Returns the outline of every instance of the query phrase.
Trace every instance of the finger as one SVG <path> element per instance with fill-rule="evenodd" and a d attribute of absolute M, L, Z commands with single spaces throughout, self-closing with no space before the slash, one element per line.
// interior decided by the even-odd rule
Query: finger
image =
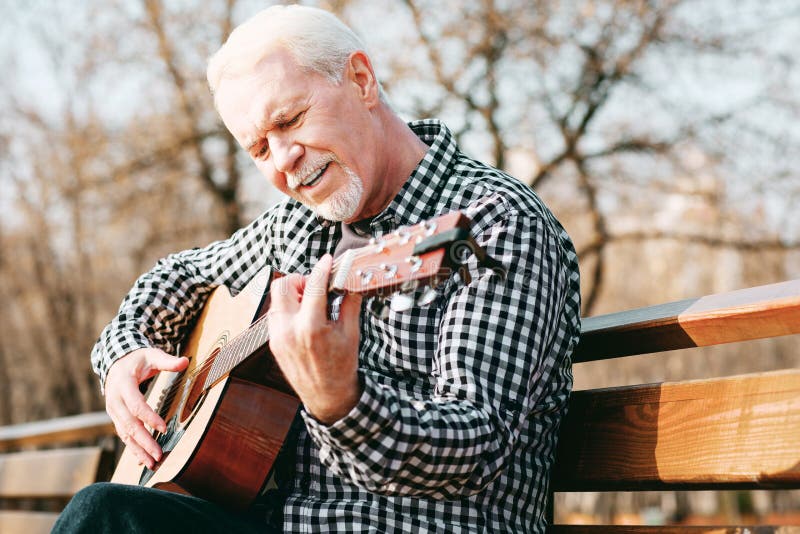
<path fill-rule="evenodd" d="M 123 439 L 128 445 L 135 444 L 135 450 L 140 450 L 146 455 L 140 458 L 146 460 L 159 461 L 162 455 L 162 451 L 160 446 L 144 426 L 141 420 L 134 417 L 124 409 L 119 412 L 120 416 L 120 434 Z"/>
<path fill-rule="evenodd" d="M 133 455 L 138 459 L 140 464 L 148 467 L 148 469 L 153 469 L 155 465 L 156 460 L 147 453 L 131 436 L 121 434 L 118 430 L 120 438 Z"/>
<path fill-rule="evenodd" d="M 270 308 L 266 316 L 267 324 L 267 329 L 269 333 L 269 344 L 270 350 L 277 361 L 281 353 L 280 349 L 287 345 L 292 333 L 291 325 L 295 315 L 287 312 L 283 312 Z"/>
<path fill-rule="evenodd" d="M 156 413 L 144 399 L 138 388 L 132 390 L 126 391 L 122 394 L 122 399 L 131 415 L 148 426 L 162 432 L 167 432 L 167 426 L 163 419 Z"/>
<path fill-rule="evenodd" d="M 363 298 L 361 294 L 353 293 L 348 293 L 343 299 L 340 308 L 339 318 L 337 322 L 341 324 L 347 329 L 353 329 L 357 332 L 359 328 L 359 322 L 361 311 L 361 307 Z"/>
<path fill-rule="evenodd" d="M 164 371 L 177 372 L 185 370 L 189 362 L 188 358 L 184 357 L 176 357 L 160 350 L 147 351 L 146 358 L 146 364 L 148 369 L 144 379 L 150 378 L 160 371 Z"/>
<path fill-rule="evenodd" d="M 301 307 L 301 311 L 305 314 L 313 321 L 325 322 L 327 319 L 327 307 L 328 281 L 332 265 L 332 256 L 326 253 L 319 261 L 305 280 L 305 286 L 302 299 Z"/>
<path fill-rule="evenodd" d="M 166 425 L 163 419 L 146 402 L 144 397 L 137 387 L 123 387 L 120 392 L 123 401 L 129 413 L 138 420 L 161 432 L 166 432 Z"/>
<path fill-rule="evenodd" d="M 296 312 L 299 308 L 305 282 L 303 275 L 295 274 L 285 276 L 273 282 L 270 287 L 270 312 L 288 312 L 292 313 Z"/>
<path fill-rule="evenodd" d="M 152 469 L 160 455 L 160 451 L 152 450 L 157 454 L 151 454 L 137 440 L 142 438 L 140 431 L 150 436 L 143 427 L 141 422 L 132 417 L 121 398 L 113 400 L 107 400 L 107 404 L 106 409 L 110 416 L 114 425 L 116 433 L 140 462 Z"/>

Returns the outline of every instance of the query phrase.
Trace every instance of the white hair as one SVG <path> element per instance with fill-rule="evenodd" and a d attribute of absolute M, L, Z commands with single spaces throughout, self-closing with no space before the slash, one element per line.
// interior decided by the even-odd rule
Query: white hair
<path fill-rule="evenodd" d="M 334 15 L 321 9 L 297 5 L 275 5 L 261 11 L 234 29 L 222 47 L 210 58 L 207 71 L 207 78 L 212 94 L 216 92 L 222 80 L 249 73 L 277 45 L 284 47 L 299 65 L 324 76 L 333 84 L 340 84 L 350 54 L 356 51 L 365 51 L 365 46 L 358 36 Z M 380 99 L 387 103 L 382 87 L 378 84 Z"/>

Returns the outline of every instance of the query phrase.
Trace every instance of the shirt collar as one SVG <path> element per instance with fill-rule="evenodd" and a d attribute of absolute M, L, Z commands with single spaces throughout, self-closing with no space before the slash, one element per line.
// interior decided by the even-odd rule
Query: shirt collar
<path fill-rule="evenodd" d="M 374 218 L 373 224 L 379 224 L 393 219 L 394 225 L 412 225 L 432 217 L 444 186 L 452 173 L 458 147 L 450 131 L 441 121 L 434 119 L 427 119 L 407 123 L 413 132 L 430 147 L 394 199 L 383 211 Z"/>

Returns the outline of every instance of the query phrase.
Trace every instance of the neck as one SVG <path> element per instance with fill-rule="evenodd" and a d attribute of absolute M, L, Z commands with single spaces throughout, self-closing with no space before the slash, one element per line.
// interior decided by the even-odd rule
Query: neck
<path fill-rule="evenodd" d="M 356 218 L 348 223 L 372 217 L 384 210 L 394 199 L 428 150 L 428 146 L 422 141 L 417 136 L 400 117 L 395 114 L 386 104 L 381 103 L 377 113 L 377 120 L 380 126 L 378 130 L 382 143 L 379 148 L 384 154 L 381 176 L 377 181 L 370 197 Z"/>

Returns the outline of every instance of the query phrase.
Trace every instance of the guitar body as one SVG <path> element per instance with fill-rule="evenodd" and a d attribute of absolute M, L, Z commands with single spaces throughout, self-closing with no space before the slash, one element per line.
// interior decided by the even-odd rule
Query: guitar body
<path fill-rule="evenodd" d="M 264 270 L 234 298 L 225 287 L 217 288 L 209 298 L 181 354 L 190 358 L 190 366 L 182 373 L 163 372 L 156 376 L 147 396 L 147 402 L 168 423 L 167 433 L 154 433 L 164 451 L 163 458 L 152 471 L 139 464 L 138 459 L 126 447 L 112 478 L 112 482 L 153 487 L 196 496 L 236 509 L 246 508 L 255 499 L 267 478 L 300 404 L 290 387 L 286 384 L 266 345 L 259 348 L 209 388 L 202 388 L 212 364 L 223 348 L 264 314 L 268 305 L 269 270 Z"/>

